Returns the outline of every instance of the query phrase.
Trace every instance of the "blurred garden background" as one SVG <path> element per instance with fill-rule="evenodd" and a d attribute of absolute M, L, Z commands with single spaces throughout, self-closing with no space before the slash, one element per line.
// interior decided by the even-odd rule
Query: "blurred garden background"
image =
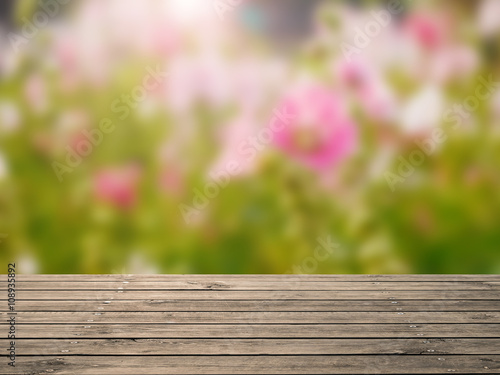
<path fill-rule="evenodd" d="M 500 83 L 500 0 L 381 1 L 209 0 L 19 0 L 0 3 L 0 263 L 15 262 L 20 273 L 500 273 Z"/>

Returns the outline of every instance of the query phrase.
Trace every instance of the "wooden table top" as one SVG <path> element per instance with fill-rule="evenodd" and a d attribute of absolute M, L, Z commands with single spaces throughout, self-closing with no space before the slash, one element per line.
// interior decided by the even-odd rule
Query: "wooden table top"
<path fill-rule="evenodd" d="M 0 374 L 296 374 L 422 374 L 477 373 L 500 374 L 500 275 L 16 275 L 15 310 L 8 311 L 7 275 L 0 280 L 0 315 L 0 344 L 3 352 Z M 10 317 L 15 315 L 15 368 L 8 364 Z"/>

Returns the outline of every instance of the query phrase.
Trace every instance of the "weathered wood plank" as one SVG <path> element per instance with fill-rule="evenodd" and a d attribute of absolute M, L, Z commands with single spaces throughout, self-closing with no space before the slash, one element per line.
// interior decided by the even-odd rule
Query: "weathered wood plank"
<path fill-rule="evenodd" d="M 497 300 L 500 292 L 493 290 L 476 291 L 448 290 L 422 291 L 395 291 L 391 290 L 383 291 L 377 290 L 368 292 L 364 291 L 243 291 L 221 290 L 206 290 L 158 291 L 132 291 L 126 290 L 104 291 L 96 291 L 92 294 L 87 291 L 59 291 L 55 292 L 43 290 L 37 291 L 29 291 L 17 290 L 17 300 L 94 300 L 99 299 L 103 300 L 120 299 L 136 300 L 151 299 L 218 300 L 288 300 L 292 299 L 301 300 L 365 300 L 388 299 L 418 299 L 422 300 L 449 299 L 459 299 L 480 300 L 484 299 Z M 6 297 L 2 296 L 1 300 L 5 301 Z"/>
<path fill-rule="evenodd" d="M 372 312 L 385 311 L 417 311 L 421 312 L 430 311 L 462 311 L 477 312 L 500 311 L 500 300 L 368 300 L 309 300 L 305 303 L 299 300 L 261 300 L 257 301 L 237 300 L 199 300 L 194 303 L 189 300 L 169 300 L 113 300 L 113 304 L 103 304 L 102 300 L 88 301 L 57 301 L 47 300 L 37 301 L 23 300 L 15 302 L 19 311 L 53 311 L 96 312 L 102 309 L 109 311 L 231 311 L 351 311 L 368 311 Z M 0 304 L 0 311 L 7 311 L 7 304 Z"/>
<path fill-rule="evenodd" d="M 442 324 L 449 323 L 500 323 L 500 312 L 396 312 L 271 312 L 262 311 L 250 312 L 200 312 L 196 311 L 188 312 L 107 312 L 103 310 L 98 312 L 18 312 L 18 325 L 25 324 L 76 324 L 89 322 L 93 324 L 141 324 L 145 323 L 154 324 L 286 324 L 362 324 L 369 323 L 373 324 L 388 323 L 438 323 Z M 0 317 L 2 324 L 6 325 L 8 321 L 8 313 L 1 312 Z"/>
<path fill-rule="evenodd" d="M 316 338 L 320 339 L 333 338 L 500 338 L 500 324 L 494 324 L 363 324 L 343 324 L 333 325 L 315 324 L 311 325 L 295 324 L 280 324 L 276 325 L 262 324 L 245 324 L 241 325 L 227 324 L 192 325 L 172 324 L 96 324 L 90 323 L 77 325 L 69 324 L 52 324 L 49 329 L 48 325 L 22 324 L 17 326 L 17 338 L 92 338 L 96 339 L 107 338 L 269 338 Z"/>
<path fill-rule="evenodd" d="M 78 355 L 231 355 L 323 355 L 390 354 L 413 355 L 417 354 L 434 355 L 448 354 L 459 355 L 495 355 L 500 353 L 500 339 L 323 339 L 167 339 L 80 339 L 26 340 L 18 340 L 17 354 L 22 356 L 33 355 L 51 355 L 55 356 Z M 0 347 L 8 347 L 8 339 L 0 339 Z"/>
<path fill-rule="evenodd" d="M 0 373 L 123 374 L 288 373 L 318 374 L 323 373 L 500 373 L 500 275 L 179 275 L 17 275 L 16 317 L 17 368 L 0 366 Z M 0 296 L 0 328 L 8 329 L 5 294 Z M 8 339 L 0 337 L 0 345 L 7 347 Z M 0 283 L 0 288 L 7 288 L 6 277 Z"/>
<path fill-rule="evenodd" d="M 500 275 L 496 274 L 474 274 L 460 275 L 456 274 L 414 275 L 326 275 L 285 274 L 279 275 L 225 275 L 217 274 L 195 275 L 182 274 L 154 275 L 132 275 L 128 274 L 94 275 L 55 274 L 51 275 L 30 275 L 18 274 L 16 279 L 20 282 L 28 281 L 43 282 L 47 281 L 64 282 L 73 282 L 77 280 L 79 282 L 121 282 L 126 281 L 153 282 L 164 281 L 177 282 L 181 281 L 200 282 L 212 282 L 237 280 L 256 281 L 274 281 L 287 283 L 297 281 L 306 282 L 329 281 L 352 282 L 362 281 L 387 282 L 387 281 L 404 282 L 457 282 L 474 281 L 478 282 L 487 281 L 493 281 L 500 282 Z M 7 275 L 3 275 L 0 279 L 6 280 Z"/>
<path fill-rule="evenodd" d="M 18 290 L 26 291 L 41 290 L 52 290 L 56 291 L 75 290 L 86 291 L 123 289 L 140 291 L 161 290 L 209 290 L 276 291 L 298 290 L 303 291 L 347 291 L 398 290 L 402 291 L 415 290 L 495 290 L 500 292 L 500 282 L 493 281 L 429 282 L 422 282 L 410 281 L 406 282 L 388 281 L 363 281 L 351 282 L 333 281 L 295 282 L 234 280 L 220 281 L 168 281 L 146 282 L 139 281 L 123 282 L 110 281 L 106 282 L 81 282 L 77 280 L 60 282 L 52 281 L 43 282 L 29 281 L 18 281 L 16 286 Z M 0 282 L 0 288 L 6 288 L 8 282 Z"/>
<path fill-rule="evenodd" d="M 425 356 L 421 355 L 393 356 L 320 356 L 225 356 L 150 356 L 88 357 L 74 356 L 52 357 L 19 357 L 15 372 L 2 368 L 0 374 L 48 373 L 93 375 L 112 374 L 128 375 L 147 374 L 242 374 L 374 374 L 382 372 L 388 374 L 417 373 L 421 374 L 444 373 L 493 373 L 500 370 L 500 355 L 468 356 Z"/>

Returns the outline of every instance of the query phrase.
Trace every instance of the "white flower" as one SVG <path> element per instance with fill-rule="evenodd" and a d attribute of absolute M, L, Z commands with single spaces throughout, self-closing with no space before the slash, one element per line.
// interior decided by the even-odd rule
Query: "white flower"
<path fill-rule="evenodd" d="M 10 102 L 0 102 L 0 128 L 7 131 L 12 131 L 18 129 L 20 122 L 20 115 L 19 111 L 17 107 L 14 103 Z"/>
<path fill-rule="evenodd" d="M 35 274 L 39 273 L 39 264 L 37 260 L 33 255 L 29 254 L 25 254 L 21 255 L 16 262 L 17 264 L 18 262 L 18 269 L 22 270 L 23 274 Z"/>
<path fill-rule="evenodd" d="M 158 267 L 143 255 L 141 249 L 137 249 L 130 257 L 128 261 L 128 266 L 127 268 L 131 274 L 155 274 L 159 273 Z"/>
<path fill-rule="evenodd" d="M 198 100 L 204 100 L 213 107 L 218 108 L 230 102 L 233 98 L 231 87 L 233 77 L 233 73 L 228 65 L 212 53 L 212 55 L 201 55 L 196 58 L 179 58 L 172 60 L 168 68 L 170 75 L 166 85 L 167 102 L 170 109 L 177 113 L 190 113 L 192 109 L 192 105 Z"/>
<path fill-rule="evenodd" d="M 412 133 L 430 130 L 439 124 L 442 118 L 444 109 L 444 97 L 441 89 L 436 85 L 431 84 L 424 87 L 413 96 L 408 101 L 403 107 L 400 114 L 400 121 L 403 127 L 408 133 Z"/>
<path fill-rule="evenodd" d="M 496 0 L 483 0 L 480 5 L 477 18 L 478 29 L 482 35 L 486 36 L 490 36 L 495 34 L 500 28 L 500 24 L 498 21 L 498 16 L 500 13 L 500 1 Z"/>
<path fill-rule="evenodd" d="M 496 116 L 493 118 L 500 118 L 500 90 L 497 90 L 493 95 L 490 104 L 493 116 Z"/>
<path fill-rule="evenodd" d="M 8 173 L 8 168 L 7 163 L 3 155 L 0 152 L 0 180 L 2 180 L 6 178 Z"/>

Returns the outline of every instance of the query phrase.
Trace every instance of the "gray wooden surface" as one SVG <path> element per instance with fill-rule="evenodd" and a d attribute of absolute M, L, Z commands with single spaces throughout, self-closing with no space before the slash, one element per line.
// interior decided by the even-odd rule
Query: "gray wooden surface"
<path fill-rule="evenodd" d="M 122 275 L 18 275 L 16 285 L 16 368 L 7 366 L 8 357 L 4 354 L 0 374 L 373 374 L 500 373 L 500 276 L 494 275 Z M 9 348 L 6 275 L 0 280 L 1 343 L 3 353 Z"/>

